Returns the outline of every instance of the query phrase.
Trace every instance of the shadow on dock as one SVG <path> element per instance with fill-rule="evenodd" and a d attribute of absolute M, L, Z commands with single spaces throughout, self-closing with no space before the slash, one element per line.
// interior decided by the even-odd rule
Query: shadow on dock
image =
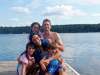
<path fill-rule="evenodd" d="M 0 75 L 16 75 L 16 72 L 14 71 L 3 71 L 5 72 L 0 72 Z"/>

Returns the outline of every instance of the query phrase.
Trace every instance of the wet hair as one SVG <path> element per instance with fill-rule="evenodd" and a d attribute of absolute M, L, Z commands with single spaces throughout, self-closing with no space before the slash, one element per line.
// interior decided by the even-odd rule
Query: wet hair
<path fill-rule="evenodd" d="M 51 20 L 46 18 L 46 19 L 43 20 L 43 22 L 42 27 L 44 23 L 45 22 L 49 22 L 51 26 Z"/>
<path fill-rule="evenodd" d="M 39 23 L 38 22 L 34 22 L 31 24 L 30 31 L 29 40 L 31 40 L 31 36 L 34 34 L 36 34 L 36 33 L 32 31 L 32 29 L 36 24 L 37 26 L 38 24 L 39 28 L 40 31 L 40 27 L 41 27 Z M 39 35 L 38 32 L 37 35 Z"/>
<path fill-rule="evenodd" d="M 33 22 L 31 25 L 31 30 L 32 32 L 32 28 L 36 25 L 38 25 L 40 29 L 40 24 L 37 22 Z"/>

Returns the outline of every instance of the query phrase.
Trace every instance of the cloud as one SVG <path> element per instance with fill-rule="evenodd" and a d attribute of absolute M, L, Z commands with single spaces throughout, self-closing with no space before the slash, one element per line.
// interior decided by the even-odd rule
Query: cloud
<path fill-rule="evenodd" d="M 100 13 L 93 13 L 92 16 L 96 17 L 100 17 Z"/>
<path fill-rule="evenodd" d="M 100 0 L 79 0 L 83 3 L 85 3 L 90 5 L 91 4 L 100 4 Z"/>
<path fill-rule="evenodd" d="M 87 15 L 87 13 L 80 11 L 82 10 L 76 9 L 74 7 L 70 5 L 57 5 L 55 6 L 51 6 L 47 7 L 44 13 L 42 14 L 45 16 L 83 16 Z"/>
<path fill-rule="evenodd" d="M 32 9 L 39 8 L 37 7 L 41 6 L 41 1 L 39 0 L 31 0 L 33 1 L 29 1 L 31 2 L 26 5 L 26 6 Z"/>
<path fill-rule="evenodd" d="M 28 9 L 30 8 L 19 6 L 15 6 L 11 8 L 12 10 L 18 13 L 23 13 L 28 14 L 32 12 Z"/>
<path fill-rule="evenodd" d="M 18 22 L 20 20 L 17 18 L 11 18 L 10 21 Z"/>

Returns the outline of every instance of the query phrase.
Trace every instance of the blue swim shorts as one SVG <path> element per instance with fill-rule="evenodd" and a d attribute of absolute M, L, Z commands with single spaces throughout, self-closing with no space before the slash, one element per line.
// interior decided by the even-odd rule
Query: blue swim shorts
<path fill-rule="evenodd" d="M 52 75 L 56 75 L 56 73 L 57 73 L 59 69 L 60 63 L 57 59 L 53 59 L 52 62 L 51 60 L 47 67 L 47 72 Z"/>

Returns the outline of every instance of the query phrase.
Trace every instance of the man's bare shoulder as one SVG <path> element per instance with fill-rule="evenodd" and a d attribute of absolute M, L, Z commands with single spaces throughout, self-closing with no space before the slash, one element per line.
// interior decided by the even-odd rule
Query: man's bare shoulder
<path fill-rule="evenodd" d="M 52 32 L 53 35 L 57 35 L 59 33 L 55 32 Z"/>

